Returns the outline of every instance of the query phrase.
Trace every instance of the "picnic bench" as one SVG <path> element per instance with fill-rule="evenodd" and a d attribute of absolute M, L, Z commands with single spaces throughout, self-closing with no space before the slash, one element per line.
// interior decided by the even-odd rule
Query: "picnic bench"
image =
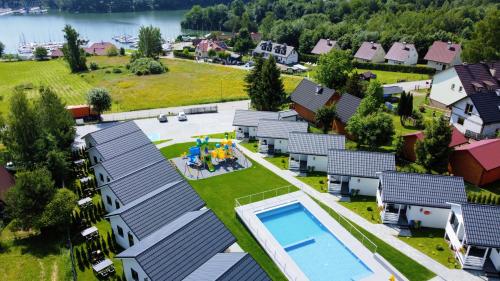
<path fill-rule="evenodd" d="M 93 265 L 92 267 L 94 272 L 98 275 L 103 278 L 105 278 L 115 273 L 115 269 L 113 265 L 113 262 L 109 259 L 104 259 L 104 260 L 99 262 L 99 263 Z"/>
<path fill-rule="evenodd" d="M 87 228 L 81 232 L 81 235 L 87 240 L 93 240 L 93 239 L 98 237 L 99 235 L 98 229 L 94 226 Z"/>

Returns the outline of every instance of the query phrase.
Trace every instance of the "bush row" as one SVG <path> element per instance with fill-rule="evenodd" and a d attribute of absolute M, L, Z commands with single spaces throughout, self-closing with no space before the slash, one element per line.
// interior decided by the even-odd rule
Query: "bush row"
<path fill-rule="evenodd" d="M 396 65 L 388 64 L 362 63 L 364 62 L 353 61 L 353 66 L 358 68 L 375 70 L 390 71 L 397 72 L 410 73 L 427 74 L 431 75 L 435 74 L 436 70 L 433 68 L 421 66 Z"/>
<path fill-rule="evenodd" d="M 318 55 L 310 54 L 300 54 L 300 61 L 304 62 L 317 63 L 319 56 Z"/>
<path fill-rule="evenodd" d="M 483 193 L 479 194 L 472 193 L 474 194 L 468 194 L 468 202 L 471 203 L 483 204 L 500 205 L 500 195 L 492 195 L 491 193 L 487 195 Z"/>
<path fill-rule="evenodd" d="M 173 51 L 174 57 L 187 59 L 194 60 L 195 58 L 195 56 L 193 54 L 189 53 L 184 53 L 183 51 L 179 50 L 175 50 Z"/>

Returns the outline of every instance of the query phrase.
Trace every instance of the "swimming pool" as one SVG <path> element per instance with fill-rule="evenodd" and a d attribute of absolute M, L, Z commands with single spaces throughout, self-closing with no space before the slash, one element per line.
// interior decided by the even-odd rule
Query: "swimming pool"
<path fill-rule="evenodd" d="M 324 226 L 299 202 L 266 211 L 257 214 L 258 218 L 264 225 L 307 277 L 312 281 L 325 281 L 335 280 L 342 281 L 359 280 L 373 274 L 373 272 Z"/>

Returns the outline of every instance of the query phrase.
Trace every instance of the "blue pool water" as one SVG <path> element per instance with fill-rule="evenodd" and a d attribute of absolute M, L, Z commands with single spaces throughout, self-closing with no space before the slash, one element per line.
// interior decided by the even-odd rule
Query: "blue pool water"
<path fill-rule="evenodd" d="M 257 214 L 257 216 L 308 278 L 312 281 L 344 281 L 359 280 L 374 273 L 360 260 L 310 213 L 302 204 L 298 203 L 293 204 Z"/>

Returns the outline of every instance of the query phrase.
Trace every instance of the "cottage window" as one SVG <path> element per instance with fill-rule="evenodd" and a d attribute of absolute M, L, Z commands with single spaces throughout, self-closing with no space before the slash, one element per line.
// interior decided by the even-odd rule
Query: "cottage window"
<path fill-rule="evenodd" d="M 111 181 L 110 180 L 109 176 L 108 178 L 107 176 L 107 182 Z"/>
<path fill-rule="evenodd" d="M 461 85 L 459 88 L 459 92 L 462 92 L 463 91 L 463 87 Z"/>
<path fill-rule="evenodd" d="M 100 173 L 99 175 L 101 183 L 102 182 L 104 182 L 104 178 L 103 174 Z"/>
<path fill-rule="evenodd" d="M 454 90 L 455 88 L 455 84 L 452 84 L 451 86 L 451 90 Z"/>
<path fill-rule="evenodd" d="M 115 200 L 115 205 L 116 209 L 119 209 L 120 207 L 120 202 L 119 204 L 118 200 Z"/>
<path fill-rule="evenodd" d="M 467 103 L 464 111 L 465 114 L 470 115 L 472 114 L 473 108 L 474 106 L 471 104 Z"/>
<path fill-rule="evenodd" d="M 92 157 L 94 158 L 94 163 L 97 163 L 98 161 L 97 157 L 96 156 Z"/>
<path fill-rule="evenodd" d="M 464 120 L 466 120 L 462 117 L 458 117 L 457 123 L 461 125 L 465 124 L 464 123 Z"/>
<path fill-rule="evenodd" d="M 138 273 L 133 269 L 131 267 L 131 275 L 132 279 L 138 281 L 139 279 Z"/>
<path fill-rule="evenodd" d="M 108 194 L 106 197 L 108 205 L 112 205 L 112 200 L 110 196 Z"/>
<path fill-rule="evenodd" d="M 129 245 L 131 248 L 134 244 L 134 239 L 131 233 L 129 231 L 128 236 Z"/>
<path fill-rule="evenodd" d="M 117 226 L 117 231 L 119 236 L 123 237 L 123 229 L 119 226 Z"/>

